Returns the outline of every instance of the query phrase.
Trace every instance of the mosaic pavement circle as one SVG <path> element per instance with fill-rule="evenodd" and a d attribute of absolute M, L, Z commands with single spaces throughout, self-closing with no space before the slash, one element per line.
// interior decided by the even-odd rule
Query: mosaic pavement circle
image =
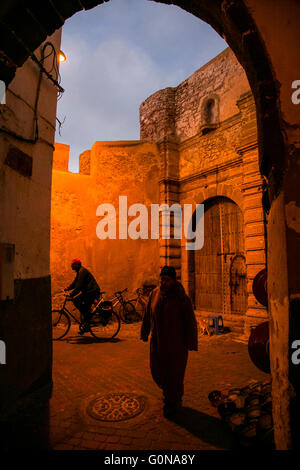
<path fill-rule="evenodd" d="M 87 413 L 92 417 L 98 420 L 111 422 L 122 421 L 132 418 L 140 414 L 145 409 L 146 401 L 144 397 L 131 393 L 110 393 L 93 399 L 89 404 L 87 408 Z"/>

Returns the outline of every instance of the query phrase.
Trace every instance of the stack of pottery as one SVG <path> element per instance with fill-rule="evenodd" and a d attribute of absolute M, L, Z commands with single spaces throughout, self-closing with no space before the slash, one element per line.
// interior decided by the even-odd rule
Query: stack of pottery
<path fill-rule="evenodd" d="M 236 435 L 240 444 L 247 447 L 259 445 L 265 447 L 273 447 L 273 434 L 272 411 L 271 388 L 271 383 L 269 382 L 251 382 L 246 387 L 220 391 L 216 390 L 210 393 L 208 397 L 213 406 L 217 407 L 220 415 L 224 421 Z"/>

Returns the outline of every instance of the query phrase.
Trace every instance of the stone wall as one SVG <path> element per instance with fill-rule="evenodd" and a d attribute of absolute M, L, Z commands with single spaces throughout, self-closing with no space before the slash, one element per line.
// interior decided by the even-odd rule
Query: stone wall
<path fill-rule="evenodd" d="M 228 48 L 216 57 L 175 88 L 167 88 L 155 93 L 140 105 L 140 138 L 153 141 L 157 141 L 166 136 L 176 136 L 178 141 L 183 141 L 198 134 L 203 123 L 203 102 L 211 97 L 219 100 L 218 122 L 222 122 L 239 112 L 236 101 L 238 97 L 249 90 L 249 84 L 245 73 L 231 49 Z"/>
<path fill-rule="evenodd" d="M 110 298 L 116 290 L 129 289 L 129 297 L 134 295 L 134 290 L 145 282 L 156 282 L 159 271 L 159 260 L 158 241 L 149 239 L 111 239 L 101 240 L 97 237 L 96 228 L 101 218 L 96 216 L 96 209 L 101 204 L 108 203 L 115 206 L 118 220 L 119 196 L 127 196 L 128 207 L 135 203 L 142 203 L 149 209 L 151 204 L 159 201 L 158 182 L 160 178 L 161 166 L 159 153 L 155 144 L 137 141 L 126 141 L 124 142 L 96 142 L 90 150 L 81 155 L 85 163 L 78 174 L 62 171 L 54 167 L 52 183 L 51 255 L 52 291 L 54 305 L 59 305 L 61 298 L 59 294 L 74 278 L 74 273 L 70 267 L 70 261 L 75 257 L 79 257 L 84 265 L 94 274 L 102 290 L 106 291 L 106 297 Z M 120 227 L 117 221 L 117 234 Z M 129 224 L 133 217 L 128 217 Z"/>
<path fill-rule="evenodd" d="M 226 322 L 244 337 L 248 338 L 251 327 L 259 323 L 268 316 L 266 310 L 255 298 L 252 291 L 252 285 L 255 275 L 266 265 L 265 248 L 265 224 L 262 206 L 263 181 L 259 171 L 258 159 L 257 128 L 255 104 L 245 73 L 230 49 L 226 49 L 214 59 L 193 74 L 177 87 L 158 91 L 141 104 L 140 108 L 141 138 L 146 138 L 159 144 L 160 152 L 165 163 L 164 179 L 161 185 L 161 200 L 170 203 L 203 203 L 212 197 L 223 196 L 233 200 L 242 210 L 244 222 L 245 252 L 247 271 L 247 280 L 248 307 L 245 316 L 224 314 Z M 190 294 L 190 277 L 188 256 L 184 247 L 186 241 L 168 240 L 160 243 L 161 264 L 167 263 L 173 265 L 187 290 Z M 206 121 L 205 106 L 210 99 L 214 104 L 214 114 L 210 122 Z M 198 312 L 202 315 L 209 314 L 205 312 Z M 166 116 L 171 117 L 166 123 Z"/>
<path fill-rule="evenodd" d="M 53 153 L 53 168 L 58 169 L 56 170 L 68 171 L 69 159 L 70 146 L 65 144 L 57 143 L 54 144 L 55 150 Z"/>
<path fill-rule="evenodd" d="M 175 99 L 176 89 L 169 87 L 155 93 L 140 105 L 140 139 L 155 142 L 167 136 L 175 136 L 176 131 L 175 126 Z"/>
<path fill-rule="evenodd" d="M 91 150 L 84 151 L 80 156 L 79 175 L 60 170 L 65 163 L 67 146 L 57 145 L 54 159 L 52 209 L 52 238 L 51 265 L 54 303 L 58 292 L 70 282 L 73 274 L 69 265 L 72 258 L 79 257 L 95 274 L 102 288 L 110 295 L 116 290 L 128 287 L 132 291 L 146 280 L 157 279 L 160 265 L 169 264 L 174 266 L 187 291 L 191 295 L 191 274 L 184 240 L 167 239 L 151 240 L 98 240 L 95 231 L 97 223 L 96 208 L 101 203 L 111 203 L 117 208 L 119 195 L 128 195 L 128 205 L 139 202 L 149 207 L 151 203 L 186 204 L 204 203 L 213 197 L 224 196 L 235 202 L 242 211 L 247 279 L 248 308 L 244 315 L 223 314 L 225 321 L 245 338 L 249 336 L 250 328 L 266 317 L 266 309 L 257 302 L 252 293 L 252 283 L 255 276 L 265 265 L 265 227 L 261 201 L 263 184 L 258 165 L 257 130 L 255 106 L 244 71 L 229 48 L 220 54 L 177 87 L 158 91 L 140 105 L 141 141 L 125 142 L 95 142 Z M 206 104 L 211 99 L 214 107 L 211 119 L 207 121 Z M 208 315 L 201 311 L 198 315 Z"/>

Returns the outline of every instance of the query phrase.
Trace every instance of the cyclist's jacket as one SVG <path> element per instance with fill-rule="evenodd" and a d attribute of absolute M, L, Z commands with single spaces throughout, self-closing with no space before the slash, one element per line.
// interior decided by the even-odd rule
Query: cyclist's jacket
<path fill-rule="evenodd" d="M 100 288 L 98 284 L 93 276 L 88 269 L 81 266 L 74 280 L 67 288 L 67 290 L 73 290 L 70 296 L 74 296 L 81 292 L 85 294 L 96 293 L 100 293 Z"/>

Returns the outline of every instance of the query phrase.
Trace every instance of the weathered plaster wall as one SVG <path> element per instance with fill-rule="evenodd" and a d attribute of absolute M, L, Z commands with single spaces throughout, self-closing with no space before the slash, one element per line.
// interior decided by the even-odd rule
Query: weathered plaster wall
<path fill-rule="evenodd" d="M 100 240 L 96 233 L 96 227 L 101 218 L 96 216 L 96 209 L 100 204 L 109 203 L 115 207 L 118 219 L 119 195 L 127 196 L 128 207 L 135 203 L 141 203 L 150 208 L 150 204 L 159 201 L 158 183 L 161 171 L 160 157 L 155 144 L 137 141 L 125 141 L 123 142 L 95 142 L 90 151 L 81 155 L 90 168 L 90 174 L 75 174 L 58 170 L 54 166 L 52 185 L 51 253 L 51 263 L 53 304 L 59 304 L 60 300 L 58 293 L 72 281 L 74 274 L 70 267 L 70 261 L 75 257 L 79 257 L 85 266 L 91 270 L 108 298 L 117 290 L 122 290 L 127 287 L 131 293 L 144 282 L 156 280 L 159 273 L 159 261 L 158 240 L 145 240 L 119 239 L 117 221 L 117 239 Z M 128 217 L 128 223 L 136 217 Z M 87 154 L 90 158 L 86 160 Z"/>
<path fill-rule="evenodd" d="M 6 104 L 0 106 L 0 202 L 0 242 L 15 245 L 14 274 L 14 300 L 0 301 L 0 337 L 5 342 L 7 350 L 7 365 L 1 366 L 0 401 L 0 415 L 12 412 L 19 401 L 25 400 L 30 390 L 41 389 L 50 389 L 52 364 L 50 275 L 49 257 L 50 239 L 49 225 L 50 221 L 51 183 L 53 146 L 56 118 L 57 91 L 51 82 L 43 76 L 41 82 L 37 111 L 38 127 L 38 140 L 34 142 L 35 133 L 34 112 L 39 80 L 39 67 L 29 58 L 22 67 L 18 69 L 6 92 Z M 60 30 L 48 38 L 59 51 L 61 32 Z M 45 65 L 48 69 L 52 58 L 45 61 Z M 39 58 L 40 48 L 35 53 Z M 24 141 L 33 139 L 33 143 Z"/>
<path fill-rule="evenodd" d="M 1 144 L 0 151 L 1 164 L 0 207 L 1 226 L 0 240 L 16 244 L 15 278 L 35 278 L 49 275 L 49 232 L 51 177 L 53 146 L 53 139 L 55 130 L 57 90 L 50 81 L 43 78 L 40 91 L 38 105 L 39 123 L 39 140 L 34 144 L 29 143 L 16 139 L 5 133 L 0 133 Z M 0 123 L 2 127 L 29 140 L 34 138 L 34 108 L 38 86 L 39 68 L 32 60 L 28 59 L 9 86 L 6 95 L 6 105 L 0 106 Z M 13 168 L 5 162 L 8 152 L 11 147 L 19 148 L 32 159 L 32 175 L 24 176 L 20 170 Z M 59 49 L 61 32 L 57 31 L 50 39 L 58 51 Z M 50 65 L 45 62 L 46 69 Z M 23 161 L 19 161 L 20 168 Z"/>
<path fill-rule="evenodd" d="M 278 449 L 285 449 L 291 447 L 291 440 L 296 438 L 291 435 L 290 420 L 290 399 L 291 395 L 290 372 L 291 368 L 296 369 L 291 363 L 291 349 L 290 345 L 294 335 L 289 326 L 289 321 L 294 326 L 300 324 L 299 312 L 291 308 L 291 303 L 300 297 L 299 286 L 300 270 L 299 263 L 294 261 L 299 258 L 300 235 L 299 228 L 295 226 L 296 208 L 300 206 L 299 193 L 300 115 L 299 111 L 300 105 L 292 103 L 292 81 L 299 80 L 300 60 L 296 37 L 300 28 L 299 2 L 295 0 L 264 2 L 260 2 L 253 0 L 245 0 L 246 5 L 250 8 L 262 38 L 267 47 L 270 61 L 272 65 L 279 92 L 278 104 L 280 108 L 285 148 L 280 156 L 284 168 L 269 180 L 269 192 L 271 199 L 275 199 L 271 206 L 270 213 L 268 217 L 268 286 L 271 336 L 270 340 L 271 356 L 271 366 L 273 381 L 273 415 L 275 423 L 275 441 Z M 275 193 L 276 185 L 280 186 L 280 195 Z M 293 427 L 295 434 L 296 428 L 300 423 L 295 423 Z M 300 371 L 294 372 L 299 377 Z M 298 395 L 299 393 L 299 378 L 298 380 Z M 271 16 L 273 21 L 268 20 Z M 290 211 L 292 205 L 294 210 Z"/>
<path fill-rule="evenodd" d="M 86 150 L 80 155 L 79 160 L 79 173 L 82 174 L 90 174 L 90 150 Z"/>
<path fill-rule="evenodd" d="M 53 153 L 53 168 L 63 171 L 68 171 L 69 159 L 70 146 L 65 144 L 59 143 L 55 143 L 54 146 L 55 150 Z"/>

